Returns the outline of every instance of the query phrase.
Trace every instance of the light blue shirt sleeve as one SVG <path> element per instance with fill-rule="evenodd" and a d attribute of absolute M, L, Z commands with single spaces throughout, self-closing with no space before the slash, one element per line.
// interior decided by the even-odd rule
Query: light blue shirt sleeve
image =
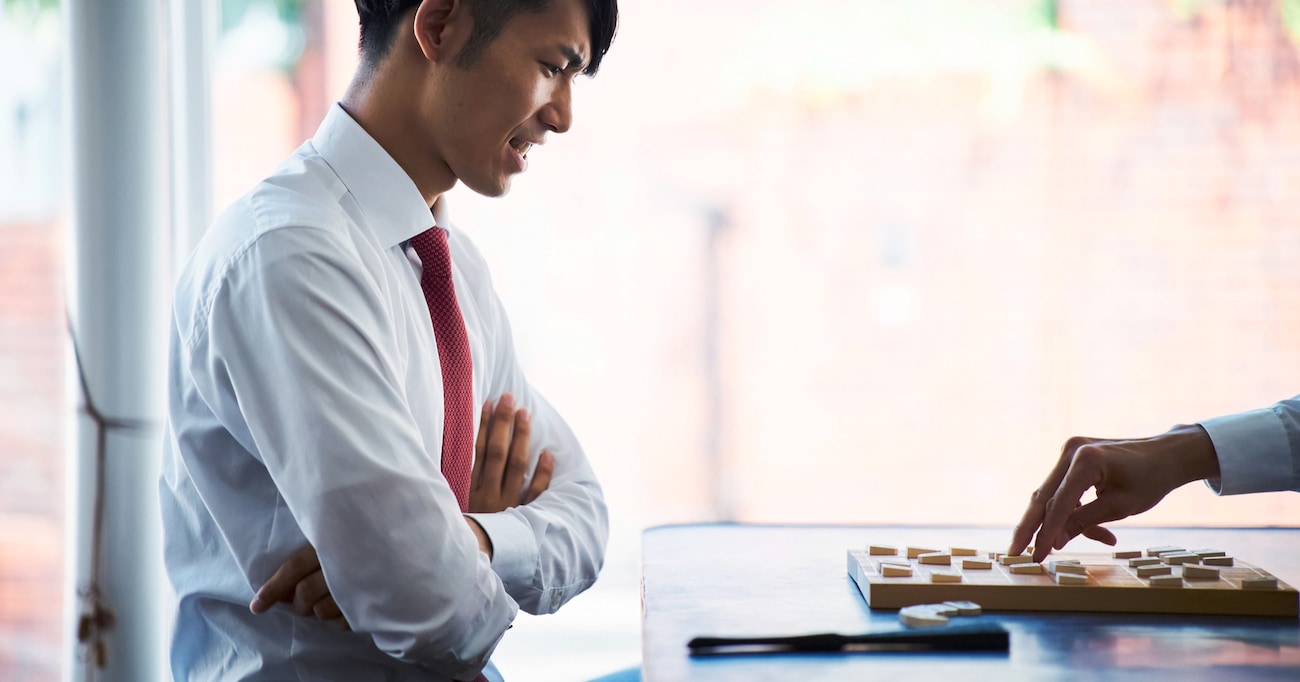
<path fill-rule="evenodd" d="M 1269 407 L 1210 419 L 1200 422 L 1213 442 L 1219 462 L 1220 477 L 1205 481 L 1210 488 L 1221 495 L 1279 491 L 1300 491 L 1300 395 Z"/>

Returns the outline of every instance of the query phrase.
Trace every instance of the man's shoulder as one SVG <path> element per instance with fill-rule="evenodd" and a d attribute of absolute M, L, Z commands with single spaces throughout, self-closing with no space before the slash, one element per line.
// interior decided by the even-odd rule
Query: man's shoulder
<path fill-rule="evenodd" d="M 349 233 L 357 227 L 339 202 L 346 190 L 321 159 L 300 149 L 274 172 L 228 206 L 209 227 L 195 248 L 176 283 L 176 300 L 205 300 L 221 288 L 224 281 L 242 269 L 262 267 L 264 259 L 249 257 L 256 251 L 265 256 L 275 254 L 304 256 L 317 251 L 328 252 L 351 238 Z"/>
<path fill-rule="evenodd" d="M 215 265 L 237 259 L 242 252 L 261 240 L 295 239 L 305 233 L 332 233 L 339 237 L 354 226 L 339 202 L 346 189 L 321 158 L 300 150 L 283 162 L 277 170 L 229 205 L 209 227 L 194 254 L 194 265 Z M 308 243 L 321 241 L 312 237 L 306 237 Z"/>
<path fill-rule="evenodd" d="M 347 228 L 349 220 L 339 201 L 346 193 L 346 188 L 320 157 L 305 153 L 301 150 L 281 164 L 274 173 L 261 181 L 224 211 L 213 224 L 211 231 L 219 235 L 227 233 L 238 239 L 253 239 L 283 229 L 313 229 L 331 231 Z"/>

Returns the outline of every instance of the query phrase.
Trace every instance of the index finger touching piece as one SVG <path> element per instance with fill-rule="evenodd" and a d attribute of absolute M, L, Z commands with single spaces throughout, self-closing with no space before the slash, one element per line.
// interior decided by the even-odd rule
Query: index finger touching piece
<path fill-rule="evenodd" d="M 1044 518 L 1035 543 L 1034 561 L 1041 561 L 1056 545 L 1072 512 L 1077 508 L 1085 491 L 1094 486 L 1098 479 L 1098 464 L 1094 448 L 1084 447 L 1077 450 L 1069 468 L 1060 486 L 1046 503 Z"/>
<path fill-rule="evenodd" d="M 1043 484 L 1031 494 L 1030 502 L 1021 520 L 1014 530 L 1011 545 L 1007 551 L 1011 554 L 1018 554 L 1026 548 L 1043 522 L 1044 511 L 1047 503 L 1057 491 L 1069 468 L 1076 450 L 1084 439 L 1072 438 L 1067 440 L 1057 461 Z"/>
<path fill-rule="evenodd" d="M 1029 505 L 1021 519 L 1013 531 L 1012 541 L 1007 553 L 1014 555 L 1021 553 L 1029 544 L 1034 534 L 1039 528 L 1042 521 L 1045 502 L 1044 488 L 1040 488 L 1032 492 Z"/>
<path fill-rule="evenodd" d="M 1056 494 L 1072 463 L 1075 454 L 1080 447 L 1099 441 L 1099 439 L 1079 436 L 1075 436 L 1066 440 L 1056 463 L 1043 484 L 1032 494 L 1028 508 L 1013 532 L 1012 542 L 1008 552 L 1012 554 L 1018 554 L 1028 547 L 1035 533 L 1042 524 L 1047 502 Z"/>

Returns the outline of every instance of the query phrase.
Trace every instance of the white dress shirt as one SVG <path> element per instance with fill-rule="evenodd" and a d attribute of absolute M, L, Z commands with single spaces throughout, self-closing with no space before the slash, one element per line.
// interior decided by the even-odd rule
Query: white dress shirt
<path fill-rule="evenodd" d="M 1276 491 L 1300 491 L 1300 396 L 1279 402 L 1271 407 L 1211 419 L 1200 422 L 1211 438 L 1219 460 L 1220 477 L 1206 482 L 1216 493 L 1224 495 Z"/>
<path fill-rule="evenodd" d="M 475 403 L 509 392 L 532 416 L 532 467 L 543 448 L 555 454 L 555 472 L 548 490 L 532 503 L 495 514 L 474 514 L 494 545 L 492 560 L 481 552 L 440 469 L 444 400 L 435 338 L 419 282 L 419 260 L 405 243 L 434 224 L 428 206 L 404 170 L 337 104 L 312 139 L 220 217 L 204 237 L 176 284 L 170 333 L 167 427 L 160 484 L 167 572 L 179 599 L 170 659 L 174 677 L 182 680 L 469 679 L 478 673 L 518 611 L 549 613 L 594 583 L 603 560 L 609 525 L 602 492 L 573 433 L 554 409 L 528 384 L 516 358 L 508 322 L 481 255 L 463 233 L 448 227 L 455 288 L 471 346 Z M 281 604 L 260 617 L 249 612 L 249 601 L 285 559 L 309 542 L 317 549 L 327 584 L 354 631 L 344 633 Z"/>

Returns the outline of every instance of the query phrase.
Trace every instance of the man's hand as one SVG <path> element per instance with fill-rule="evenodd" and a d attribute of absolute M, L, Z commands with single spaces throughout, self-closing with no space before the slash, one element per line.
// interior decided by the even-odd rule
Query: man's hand
<path fill-rule="evenodd" d="M 282 564 L 273 576 L 259 589 L 249 608 L 255 615 L 264 613 L 277 603 L 292 603 L 295 613 L 301 616 L 313 616 L 332 623 L 344 631 L 350 629 L 348 622 L 330 594 L 314 547 L 306 545 Z"/>
<path fill-rule="evenodd" d="M 330 593 L 323 574 L 317 553 L 312 545 L 308 544 L 284 562 L 274 575 L 259 589 L 250 605 L 250 611 L 259 615 L 270 610 L 275 603 L 291 603 L 299 616 L 313 616 L 329 622 L 342 630 L 350 630 L 350 625 Z M 492 549 L 490 539 L 474 520 L 465 515 L 464 520 L 475 535 L 480 550 L 491 557 Z"/>
<path fill-rule="evenodd" d="M 1033 493 L 1027 510 L 1014 531 L 1009 551 L 1014 554 L 1025 550 L 1037 530 L 1033 559 L 1041 562 L 1051 550 L 1060 548 L 1079 534 L 1109 545 L 1117 543 L 1114 534 L 1100 524 L 1147 511 L 1174 489 L 1191 481 L 1219 476 L 1217 457 L 1209 435 L 1198 425 L 1176 427 L 1168 432 L 1151 438 L 1134 440 L 1112 440 L 1077 437 L 1068 440 L 1054 469 L 1041 486 Z M 1080 505 L 1084 492 L 1095 487 L 1096 500 Z"/>
<path fill-rule="evenodd" d="M 525 408 L 516 410 L 513 397 L 505 393 L 496 406 L 489 400 L 484 404 L 475 445 L 476 450 L 471 477 L 469 511 L 475 513 L 495 513 L 518 505 L 531 503 L 548 488 L 554 469 L 554 456 L 548 451 L 542 451 L 532 481 L 527 490 L 522 490 L 529 463 L 529 441 L 531 426 L 530 416 Z"/>

